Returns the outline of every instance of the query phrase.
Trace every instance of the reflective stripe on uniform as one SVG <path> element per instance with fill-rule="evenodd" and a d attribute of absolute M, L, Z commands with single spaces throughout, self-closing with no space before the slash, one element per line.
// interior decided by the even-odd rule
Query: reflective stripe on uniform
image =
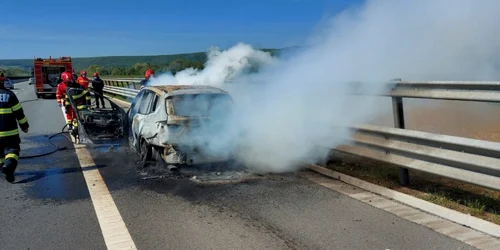
<path fill-rule="evenodd" d="M 0 114 L 12 114 L 12 109 L 10 108 L 0 108 Z"/>
<path fill-rule="evenodd" d="M 0 164 L 3 164 L 5 160 L 3 157 L 1 158 L 0 159 Z"/>
<path fill-rule="evenodd" d="M 69 101 L 65 101 L 64 104 L 65 106 L 69 106 L 70 104 L 70 102 Z"/>
<path fill-rule="evenodd" d="M 87 106 L 85 105 L 80 105 L 76 107 L 78 108 L 76 109 L 80 109 L 78 110 L 83 109 L 87 108 Z"/>
<path fill-rule="evenodd" d="M 86 100 L 91 100 L 91 97 L 90 96 L 86 96 Z"/>
<path fill-rule="evenodd" d="M 19 120 L 18 119 L 19 124 L 23 124 L 27 122 L 28 121 L 26 115 L 25 117 Z"/>
<path fill-rule="evenodd" d="M 11 108 L 13 110 L 11 111 L 16 111 L 22 108 L 21 104 L 19 103 L 18 103 Z"/>
<path fill-rule="evenodd" d="M 82 93 L 76 95 L 72 95 L 73 98 L 76 99 L 83 97 L 84 95 L 88 93 L 88 91 L 84 90 L 86 91 L 82 91 Z"/>
<path fill-rule="evenodd" d="M 0 131 L 0 137 L 6 137 L 15 135 L 19 134 L 18 129 L 13 129 L 15 130 L 5 131 Z"/>
<path fill-rule="evenodd" d="M 10 159 L 8 158 L 12 159 L 15 159 L 17 162 L 19 159 L 19 158 L 16 154 L 10 153 L 6 155 L 5 158 L 6 159 Z"/>

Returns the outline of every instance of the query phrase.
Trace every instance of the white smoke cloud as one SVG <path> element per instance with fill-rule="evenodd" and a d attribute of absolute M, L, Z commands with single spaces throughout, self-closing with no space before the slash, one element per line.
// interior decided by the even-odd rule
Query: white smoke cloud
<path fill-rule="evenodd" d="M 191 68 L 179 72 L 174 76 L 170 74 L 164 74 L 153 79 L 148 85 L 191 85 L 195 84 L 200 85 L 220 85 L 235 78 L 240 76 L 245 73 L 250 69 L 252 65 L 268 65 L 273 63 L 273 59 L 271 55 L 262 51 L 253 49 L 250 45 L 241 43 L 227 50 L 223 51 L 216 47 L 211 48 L 207 54 L 208 60 L 203 71 Z"/>
<path fill-rule="evenodd" d="M 206 147 L 221 153 L 229 152 L 235 140 L 239 146 L 235 157 L 247 165 L 263 171 L 282 171 L 293 170 L 300 162 L 320 160 L 327 153 L 317 151 L 316 145 L 335 147 L 342 142 L 342 138 L 349 137 L 349 130 L 333 126 L 367 122 L 379 113 L 381 107 L 374 97 L 353 97 L 345 94 L 351 81 L 362 81 L 364 88 L 383 92 L 385 82 L 394 78 L 417 80 L 490 80 L 499 78 L 496 62 L 500 55 L 500 32 L 496 31 L 500 16 L 496 13 L 500 6 L 500 1 L 488 0 L 481 1 L 465 0 L 427 0 L 411 1 L 389 0 L 372 0 L 357 8 L 347 10 L 328 21 L 321 31 L 311 36 L 312 46 L 289 57 L 285 60 L 271 59 L 270 55 L 253 49 L 249 45 L 239 44 L 226 51 L 218 51 L 211 53 L 206 69 L 202 71 L 187 70 L 174 76 L 168 75 L 159 76 L 152 84 L 204 84 L 222 87 L 230 91 L 235 101 L 235 107 L 230 120 L 225 125 L 225 134 Z M 256 75 L 244 74 L 253 62 L 265 65 Z M 223 84 L 228 77 L 234 78 L 232 84 Z M 208 125 L 203 132 L 211 133 Z"/>

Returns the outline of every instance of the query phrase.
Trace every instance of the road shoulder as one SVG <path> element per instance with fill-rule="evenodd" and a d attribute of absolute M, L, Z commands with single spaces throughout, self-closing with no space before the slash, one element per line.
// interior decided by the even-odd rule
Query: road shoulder
<path fill-rule="evenodd" d="M 304 177 L 316 183 L 341 193 L 350 197 L 418 224 L 423 225 L 435 231 L 453 238 L 477 248 L 482 249 L 500 249 L 500 241 L 497 237 L 500 232 L 499 227 L 495 224 L 436 205 L 396 191 L 372 184 L 350 176 L 345 175 L 323 167 L 315 165 L 309 165 L 308 168 L 323 175 L 334 178 L 335 180 L 311 173 L 304 174 Z M 415 206 L 420 209 L 418 210 L 410 206 Z"/>

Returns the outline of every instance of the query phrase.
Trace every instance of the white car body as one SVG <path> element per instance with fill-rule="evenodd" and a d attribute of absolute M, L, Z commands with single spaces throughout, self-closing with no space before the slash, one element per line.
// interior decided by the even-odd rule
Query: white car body
<path fill-rule="evenodd" d="M 205 152 L 203 141 L 210 140 L 218 140 L 217 134 L 205 133 L 199 129 L 200 124 L 207 124 L 214 120 L 211 116 L 193 114 L 192 108 L 184 109 L 180 106 L 175 106 L 176 98 L 188 97 L 194 95 L 206 95 L 222 97 L 226 101 L 225 104 L 231 106 L 232 100 L 228 93 L 219 89 L 211 87 L 193 86 L 155 86 L 143 88 L 134 100 L 128 112 L 129 132 L 129 139 L 132 146 L 141 156 L 141 161 L 145 161 L 152 158 L 155 153 L 168 164 L 192 165 L 223 162 L 230 160 L 229 154 L 219 155 L 215 155 Z M 210 107 L 202 104 L 201 109 L 205 110 Z M 215 118 L 216 125 L 221 118 Z M 188 104 L 192 102 L 185 102 L 182 105 Z M 216 104 L 208 104 L 212 106 Z"/>

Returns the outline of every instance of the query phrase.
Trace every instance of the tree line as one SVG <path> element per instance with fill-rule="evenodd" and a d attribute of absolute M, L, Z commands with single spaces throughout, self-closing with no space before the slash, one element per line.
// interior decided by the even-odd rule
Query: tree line
<path fill-rule="evenodd" d="M 0 67 L 0 72 L 5 73 L 3 74 L 7 77 L 15 77 L 30 76 L 30 72 L 20 67 L 4 67 L 6 68 Z"/>
<path fill-rule="evenodd" d="M 156 74 L 160 74 L 169 72 L 174 75 L 179 72 L 189 68 L 193 68 L 199 70 L 203 70 L 205 66 L 203 60 L 192 60 L 179 58 L 170 62 L 158 64 L 150 63 L 136 63 L 130 67 L 108 66 L 94 64 L 84 68 L 80 66 L 74 67 L 75 73 L 79 74 L 83 70 L 87 71 L 88 77 L 91 77 L 94 72 L 98 72 L 100 76 L 107 77 L 144 77 L 145 70 L 150 69 L 154 70 Z M 31 69 L 27 69 L 20 67 L 0 67 L 0 72 L 4 72 L 6 76 L 16 77 L 23 76 L 31 76 Z M 253 65 L 248 69 L 249 73 L 256 72 L 259 70 L 259 65 Z"/>
<path fill-rule="evenodd" d="M 150 69 L 154 70 L 157 74 L 161 73 L 170 72 L 175 75 L 176 73 L 188 68 L 194 68 L 200 70 L 204 68 L 204 64 L 199 61 L 194 61 L 183 59 L 178 59 L 169 63 L 161 64 L 141 63 L 137 63 L 130 67 L 107 67 L 99 65 L 91 65 L 84 69 L 76 71 L 77 73 L 82 70 L 86 70 L 88 75 L 91 76 L 94 72 L 98 72 L 100 76 L 122 76 L 139 77 L 143 77 L 146 70 Z"/>
<path fill-rule="evenodd" d="M 78 75 L 81 70 L 86 70 L 88 75 L 91 76 L 94 72 L 98 72 L 102 76 L 119 76 L 142 77 L 147 69 L 153 69 L 157 74 L 169 72 L 175 75 L 176 73 L 188 68 L 193 68 L 201 70 L 204 69 L 204 62 L 184 59 L 177 59 L 168 63 L 159 64 L 145 63 L 135 63 L 133 66 L 127 67 L 105 66 L 101 65 L 91 65 L 86 68 L 75 68 L 75 71 Z M 0 67 L 0 72 L 3 72 L 7 76 L 13 77 L 16 76 L 31 76 L 31 71 L 21 67 Z"/>

